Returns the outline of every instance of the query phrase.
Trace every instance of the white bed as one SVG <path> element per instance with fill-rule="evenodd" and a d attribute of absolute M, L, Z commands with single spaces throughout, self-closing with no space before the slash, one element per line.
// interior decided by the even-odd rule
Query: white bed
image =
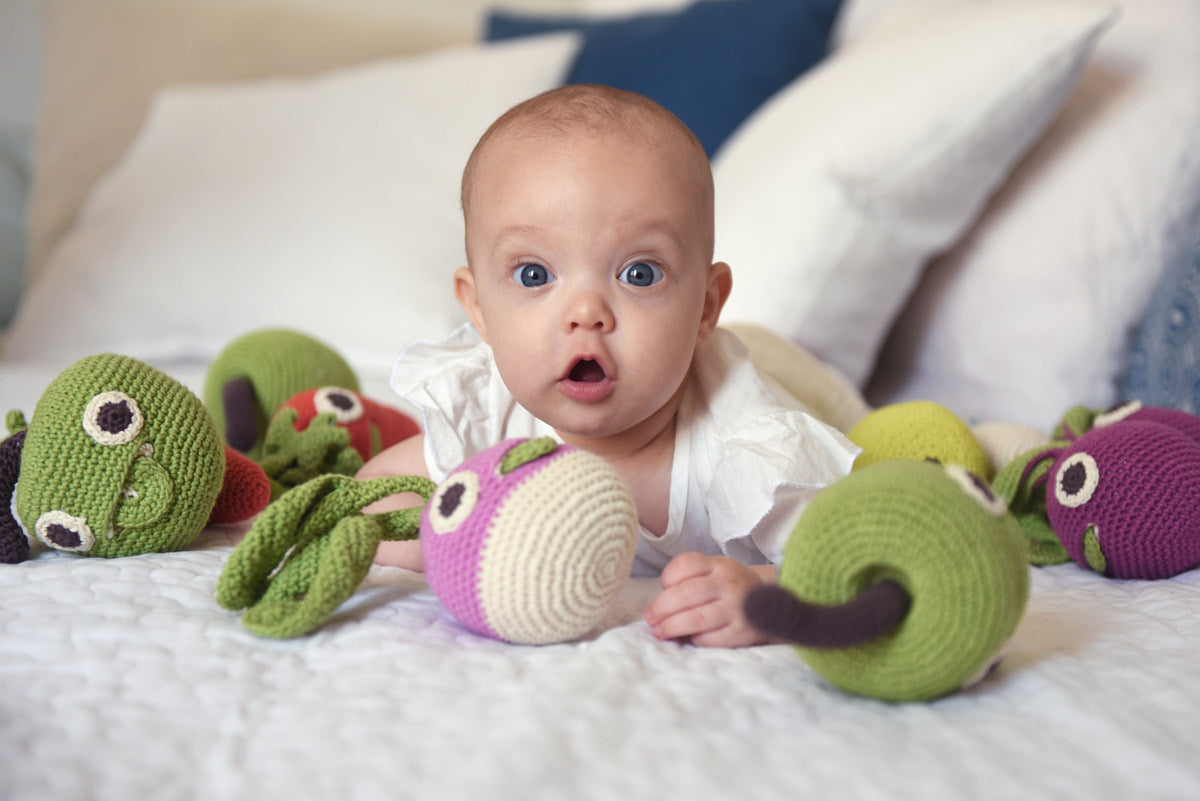
<path fill-rule="evenodd" d="M 640 617 L 656 582 L 631 579 L 597 633 L 579 642 L 536 647 L 507 645 L 469 633 L 438 602 L 419 573 L 374 567 L 360 591 L 313 635 L 285 641 L 256 638 L 214 600 L 216 580 L 245 526 L 208 527 L 186 551 L 102 560 L 49 552 L 0 572 L 0 798 L 24 801 L 91 799 L 923 799 L 1185 799 L 1200 798 L 1200 569 L 1157 581 L 1109 580 L 1071 563 L 1031 570 L 1031 599 L 1001 664 L 977 686 L 930 702 L 895 704 L 852 695 L 829 686 L 786 645 L 722 651 L 656 640 Z M 1047 432 L 1071 403 L 1105 406 L 1129 395 L 1197 412 L 1200 273 L 1200 53 L 1194 42 L 1200 11 L 1196 0 L 1140 0 L 1115 13 L 1103 0 L 920 0 L 852 0 L 843 7 L 833 55 L 792 82 L 746 120 L 713 159 L 718 191 L 718 256 L 733 264 L 738 289 L 726 319 L 767 325 L 817 353 L 876 406 L 919 396 L 941 401 L 972 422 L 1015 421 Z M 52 377 L 81 355 L 108 350 L 142 358 L 200 392 L 207 362 L 242 331 L 281 323 L 317 335 L 347 355 L 369 395 L 390 402 L 389 362 L 406 340 L 448 333 L 460 320 L 446 278 L 462 257 L 454 184 L 467 147 L 500 108 L 562 80 L 582 40 L 570 35 L 479 45 L 479 3 L 299 3 L 110 0 L 61 5 L 46 20 L 46 65 L 32 167 L 25 290 L 0 352 L 0 405 L 30 412 Z M 524 8 L 596 14 L 677 3 L 544 1 Z"/>

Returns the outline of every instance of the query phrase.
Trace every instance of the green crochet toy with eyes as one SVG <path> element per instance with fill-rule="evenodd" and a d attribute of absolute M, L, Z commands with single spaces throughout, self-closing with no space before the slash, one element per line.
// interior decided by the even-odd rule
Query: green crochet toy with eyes
<path fill-rule="evenodd" d="M 967 685 L 987 674 L 1021 619 L 1029 595 L 1028 551 L 1021 527 L 984 481 L 959 465 L 896 458 L 856 470 L 821 492 L 803 512 L 785 547 L 777 584 L 756 588 L 744 601 L 747 621 L 773 638 L 794 644 L 802 658 L 831 684 L 858 694 L 894 701 L 933 699 Z"/>
<path fill-rule="evenodd" d="M 213 421 L 198 398 L 179 382 L 139 360 L 111 353 L 82 358 L 58 375 L 44 391 L 27 426 L 21 412 L 9 412 L 7 422 L 11 435 L 0 444 L 0 562 L 15 563 L 29 558 L 32 538 L 45 547 L 91 556 L 114 557 L 182 549 L 192 542 L 208 522 L 236 522 L 259 512 L 269 500 L 269 484 L 260 467 L 222 446 Z"/>

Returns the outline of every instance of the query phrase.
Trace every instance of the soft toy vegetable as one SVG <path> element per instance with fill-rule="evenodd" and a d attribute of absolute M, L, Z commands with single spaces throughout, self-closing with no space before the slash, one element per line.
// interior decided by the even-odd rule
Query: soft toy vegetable
<path fill-rule="evenodd" d="M 257 465 L 222 446 L 212 420 L 197 397 L 177 381 L 138 360 L 112 353 L 82 358 L 63 371 L 44 391 L 27 426 L 20 412 L 10 413 L 8 422 L 13 434 L 0 445 L 0 561 L 15 562 L 29 558 L 29 542 L 18 518 L 45 547 L 93 556 L 110 557 L 184 549 L 209 522 L 231 522 L 252 516 L 266 505 L 270 495 L 267 479 Z"/>
<path fill-rule="evenodd" d="M 617 472 L 602 457 L 543 438 L 526 441 L 508 440 L 466 461 L 441 483 L 422 514 L 420 539 L 428 582 L 443 604 L 467 627 L 480 634 L 520 644 L 542 644 L 578 639 L 598 624 L 630 570 L 638 536 L 637 512 L 630 492 Z"/>
<path fill-rule="evenodd" d="M 853 464 L 856 470 L 890 459 L 933 459 L 946 464 L 960 464 L 977 475 L 990 477 L 990 467 L 987 453 L 965 421 L 944 406 L 928 400 L 914 400 L 881 407 L 869 413 L 847 432 L 848 438 L 864 450 Z"/>
<path fill-rule="evenodd" d="M 1021 619 L 1029 594 L 1028 555 L 1020 527 L 983 480 L 959 466 L 895 459 L 859 469 L 822 491 L 805 509 L 786 545 L 777 585 L 759 587 L 746 597 L 746 619 L 768 636 L 795 644 L 801 657 L 830 683 L 855 693 L 895 701 L 929 699 L 947 694 L 985 675 Z"/>
<path fill-rule="evenodd" d="M 996 477 L 995 487 L 1017 514 L 1030 539 L 1037 544 L 1034 563 L 1049 564 L 1070 560 L 1112 578 L 1155 579 L 1170 577 L 1200 564 L 1200 418 L 1178 411 L 1133 403 L 1099 415 L 1078 407 L 1069 410 L 1056 432 L 1065 438 L 1019 456 Z"/>
<path fill-rule="evenodd" d="M 274 483 L 272 494 L 276 497 L 287 489 L 323 473 L 355 474 L 364 462 L 384 449 L 419 432 L 419 427 L 413 419 L 397 409 L 376 402 L 351 389 L 323 385 L 292 395 L 274 414 L 265 434 L 261 463 L 264 470 Z"/>
<path fill-rule="evenodd" d="M 307 335 L 288 329 L 263 329 L 248 333 L 229 343 L 215 358 L 206 374 L 203 391 L 204 401 L 226 443 L 255 461 L 260 461 L 268 424 L 275 411 L 288 399 L 299 392 L 321 386 L 333 385 L 358 391 L 359 384 L 354 372 L 339 354 L 327 345 Z"/>
<path fill-rule="evenodd" d="M 228 610 L 245 610 L 242 624 L 259 636 L 292 637 L 315 631 L 362 583 L 380 541 L 420 538 L 429 585 L 448 610 L 474 632 L 516 643 L 539 644 L 570 640 L 584 635 L 598 623 L 630 570 L 637 536 L 637 515 L 630 493 L 614 469 L 598 456 L 546 439 L 506 441 L 464 462 L 439 487 L 424 478 L 402 476 L 358 481 L 342 475 L 324 475 L 300 485 L 269 505 L 231 555 L 217 586 L 217 601 Z M 376 500 L 402 492 L 414 492 L 429 500 L 424 508 L 365 515 L 360 510 Z"/>

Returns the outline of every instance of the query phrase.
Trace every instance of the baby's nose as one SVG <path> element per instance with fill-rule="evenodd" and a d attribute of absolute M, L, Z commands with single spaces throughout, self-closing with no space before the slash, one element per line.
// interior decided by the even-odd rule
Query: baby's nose
<path fill-rule="evenodd" d="M 573 294 L 567 310 L 566 324 L 568 329 L 572 330 L 580 328 L 607 331 L 613 328 L 615 320 L 611 307 L 602 294 L 592 289 L 583 288 Z"/>

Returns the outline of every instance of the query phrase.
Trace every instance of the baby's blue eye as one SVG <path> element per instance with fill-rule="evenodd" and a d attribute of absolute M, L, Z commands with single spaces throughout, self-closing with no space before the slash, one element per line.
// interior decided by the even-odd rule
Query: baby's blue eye
<path fill-rule="evenodd" d="M 514 270 L 512 277 L 515 282 L 527 288 L 536 288 L 553 282 L 555 278 L 546 267 L 539 264 L 531 263 L 522 265 Z"/>
<path fill-rule="evenodd" d="M 664 277 L 661 268 L 647 262 L 636 262 L 625 267 L 618 276 L 619 280 L 638 287 L 648 287 L 660 281 Z"/>

